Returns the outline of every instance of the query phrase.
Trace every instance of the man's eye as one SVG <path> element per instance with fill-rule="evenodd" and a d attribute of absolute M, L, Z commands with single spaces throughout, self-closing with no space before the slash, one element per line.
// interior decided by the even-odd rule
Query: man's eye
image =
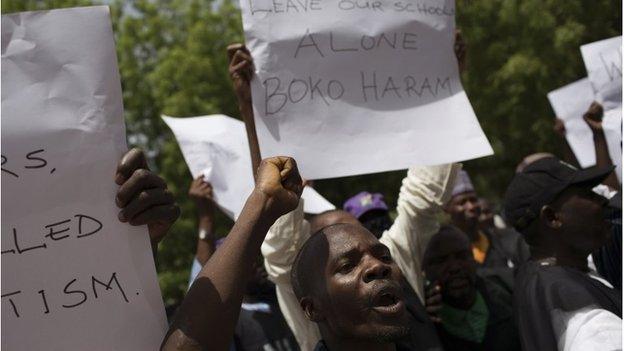
<path fill-rule="evenodd" d="M 338 269 L 338 272 L 342 274 L 346 274 L 353 270 L 354 266 L 352 263 L 344 263 L 340 265 Z"/>
<path fill-rule="evenodd" d="M 392 256 L 391 258 L 390 254 L 385 254 L 380 257 L 380 258 L 383 262 L 388 263 L 392 263 L 393 261 Z"/>

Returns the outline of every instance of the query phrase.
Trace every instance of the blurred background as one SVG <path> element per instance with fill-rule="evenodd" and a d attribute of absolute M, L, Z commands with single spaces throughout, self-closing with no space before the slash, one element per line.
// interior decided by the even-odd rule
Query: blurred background
<path fill-rule="evenodd" d="M 157 267 L 163 296 L 168 306 L 180 301 L 186 290 L 197 237 L 197 223 L 194 205 L 187 195 L 191 177 L 173 134 L 160 118 L 161 113 L 171 116 L 196 116 L 220 113 L 239 118 L 238 108 L 229 79 L 225 49 L 229 43 L 244 41 L 237 0 L 183 0 L 92 1 L 84 0 L 1 0 L 1 13 L 106 4 L 110 6 L 117 47 L 117 52 L 122 83 L 128 143 L 146 149 L 152 169 L 165 178 L 182 210 L 181 216 L 159 248 Z M 457 24 L 468 46 L 467 69 L 462 76 L 462 81 L 482 127 L 495 151 L 494 156 L 463 163 L 471 176 L 479 195 L 490 199 L 497 204 L 512 176 L 516 165 L 527 154 L 544 151 L 560 154 L 561 140 L 553 131 L 555 117 L 545 95 L 550 91 L 586 76 L 579 48 L 583 44 L 620 35 L 622 31 L 622 2 L 614 0 L 457 0 Z M 362 176 L 316 181 L 315 188 L 338 207 L 349 197 L 362 190 L 383 193 L 389 205 L 394 208 L 404 170 Z M 233 222 L 220 213 L 216 218 L 218 236 L 226 235 Z"/>

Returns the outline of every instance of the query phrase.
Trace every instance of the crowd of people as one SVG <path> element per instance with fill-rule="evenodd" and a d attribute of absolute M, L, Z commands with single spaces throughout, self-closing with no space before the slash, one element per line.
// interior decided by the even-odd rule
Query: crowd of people
<path fill-rule="evenodd" d="M 250 82 L 253 76 L 251 53 L 240 43 L 228 47 L 229 67 L 241 114 L 246 123 L 255 173 L 255 187 L 226 238 L 216 239 L 214 217 L 217 207 L 210 183 L 201 177 L 193 180 L 188 195 L 195 201 L 199 222 L 197 248 L 188 291 L 180 306 L 170 314 L 170 329 L 162 343 L 162 350 L 334 350 L 622 350 L 621 243 L 621 188 L 608 153 L 601 125 L 602 107 L 594 102 L 583 117 L 594 135 L 597 166 L 581 170 L 570 151 L 561 158 L 549 153 L 532 154 L 521 160 L 503 198 L 502 211 L 497 212 L 491 202 L 479 196 L 468 173 L 458 164 L 410 167 L 400 187 L 395 217 L 381 194 L 363 191 L 344 201 L 344 207 L 314 215 L 305 213 L 301 196 L 304 184 L 294 158 L 276 157 L 260 160 L 253 122 Z M 115 182 L 120 185 L 117 201 L 121 221 L 133 224 L 147 224 L 154 248 L 180 213 L 163 180 L 149 171 L 142 151 L 133 149 L 121 159 Z M 460 67 L 464 67 L 465 44 L 456 45 Z M 562 122 L 555 125 L 558 135 L 566 135 Z"/>

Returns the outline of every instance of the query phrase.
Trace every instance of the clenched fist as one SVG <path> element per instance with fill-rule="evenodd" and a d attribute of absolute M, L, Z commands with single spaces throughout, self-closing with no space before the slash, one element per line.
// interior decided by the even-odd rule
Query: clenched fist
<path fill-rule="evenodd" d="M 167 231 L 180 215 L 180 209 L 175 203 L 172 193 L 168 190 L 164 180 L 149 170 L 144 153 L 138 147 L 129 151 L 121 158 L 116 171 L 115 182 L 120 185 L 116 197 L 116 204 L 121 209 L 119 213 L 119 220 L 135 226 L 147 224 L 151 242 L 155 245 L 166 235 Z"/>
<path fill-rule="evenodd" d="M 261 163 L 258 169 L 255 191 L 260 193 L 267 197 L 267 201 L 265 209 L 268 215 L 275 219 L 295 209 L 298 205 L 301 194 L 303 190 L 303 182 L 298 170 L 297 165 L 295 160 L 289 157 L 280 157 L 265 158 Z"/>

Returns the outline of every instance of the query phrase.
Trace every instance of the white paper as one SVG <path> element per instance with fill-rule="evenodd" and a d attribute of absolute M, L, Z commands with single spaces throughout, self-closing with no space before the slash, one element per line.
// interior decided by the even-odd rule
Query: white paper
<path fill-rule="evenodd" d="M 114 198 L 118 187 L 114 182 L 116 164 L 126 148 L 121 89 L 108 7 L 82 8 L 2 15 L 2 140 L 2 225 L 2 350 L 158 350 L 167 327 L 146 227 L 133 227 L 119 222 Z"/>
<path fill-rule="evenodd" d="M 580 49 L 585 64 L 589 79 L 592 85 L 600 103 L 603 104 L 605 110 L 609 110 L 613 108 L 620 108 L 622 103 L 622 56 L 621 47 L 622 45 L 621 36 L 583 45 Z"/>
<path fill-rule="evenodd" d="M 469 159 L 492 154 L 492 150 L 477 120 L 459 79 L 457 62 L 454 53 L 455 5 L 453 0 L 421 1 L 325 1 L 316 0 L 296 1 L 240 0 L 247 45 L 254 59 L 256 74 L 251 83 L 257 132 L 263 157 L 285 154 L 297 159 L 304 177 L 312 179 L 328 178 L 408 168 L 416 164 L 429 165 Z"/>
<path fill-rule="evenodd" d="M 584 78 L 555 90 L 551 92 L 547 95 L 556 117 L 563 120 L 566 130 L 566 138 L 581 167 L 585 168 L 596 165 L 596 157 L 592 131 L 582 117 L 595 99 L 591 84 L 587 78 Z"/>
<path fill-rule="evenodd" d="M 622 45 L 621 36 L 599 41 L 581 46 L 581 52 L 591 84 L 598 100 L 603 106 L 605 111 L 603 119 L 603 126 L 608 145 L 609 152 L 611 159 L 616 166 L 616 173 L 621 183 L 622 179 L 622 99 Z"/>
<path fill-rule="evenodd" d="M 244 123 L 233 118 L 221 115 L 182 118 L 162 117 L 174 133 L 193 178 L 196 178 L 203 174 L 206 180 L 212 184 L 215 201 L 224 212 L 231 218 L 237 218 L 254 186 L 250 152 Z M 308 213 L 319 213 L 336 208 L 311 187 L 305 187 L 302 196 L 304 203 L 304 211 Z"/>

